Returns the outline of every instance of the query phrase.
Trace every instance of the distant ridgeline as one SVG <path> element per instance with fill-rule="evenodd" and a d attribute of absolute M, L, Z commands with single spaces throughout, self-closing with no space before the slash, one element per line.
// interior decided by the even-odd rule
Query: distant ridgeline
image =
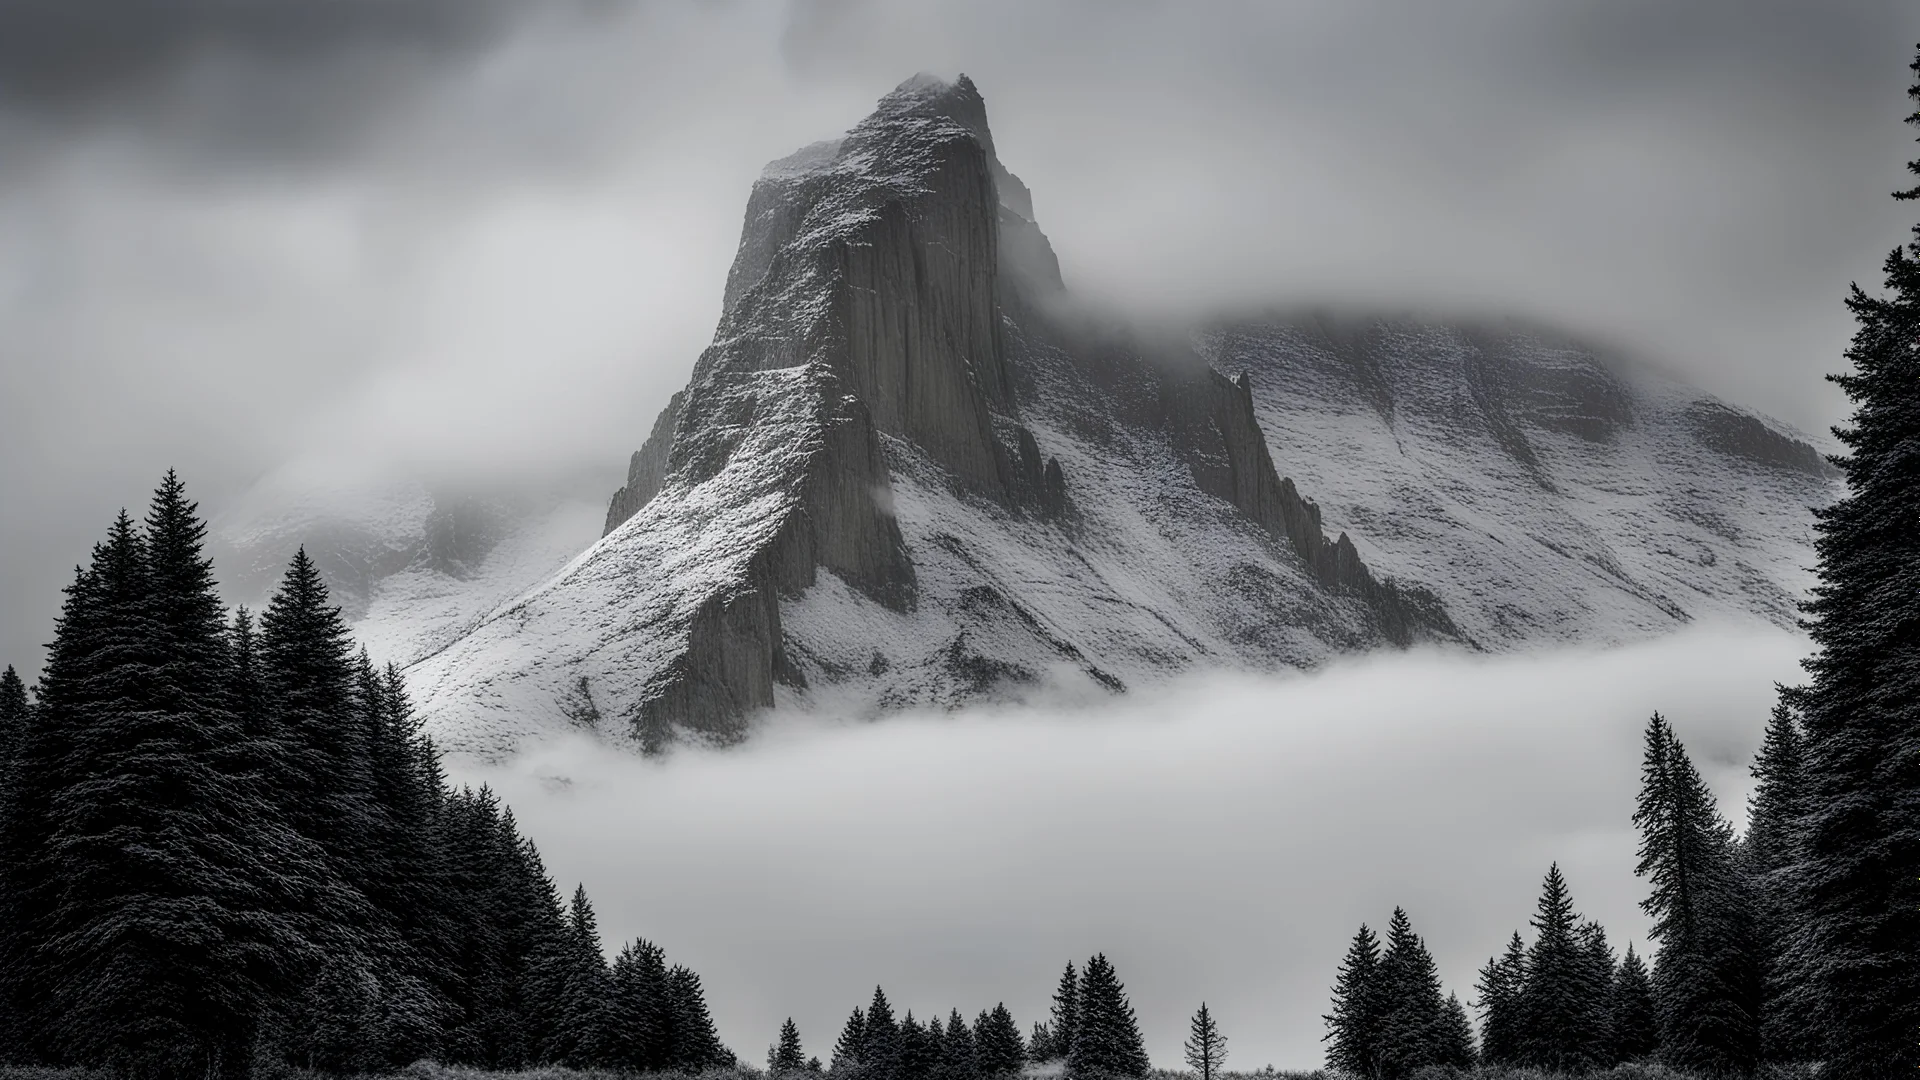
<path fill-rule="evenodd" d="M 447 788 L 434 746 L 418 732 L 400 677 L 357 653 L 304 550 L 257 622 L 243 609 L 228 615 L 218 598 L 196 507 L 169 471 L 141 524 L 122 513 L 71 584 L 34 700 L 11 666 L 0 679 L 0 1063 L 99 1066 L 132 1076 L 242 1076 L 273 1061 L 337 1072 L 377 1071 L 425 1058 L 501 1069 L 545 1063 L 695 1071 L 734 1062 L 717 1038 L 697 975 L 636 940 L 608 967 L 584 888 L 563 906 L 535 848 L 490 791 Z"/>

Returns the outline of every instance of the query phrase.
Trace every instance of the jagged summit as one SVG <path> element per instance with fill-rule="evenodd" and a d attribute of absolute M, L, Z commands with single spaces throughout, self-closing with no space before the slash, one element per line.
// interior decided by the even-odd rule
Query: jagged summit
<path fill-rule="evenodd" d="M 452 747 L 497 754 L 525 737 L 573 724 L 652 747 L 686 733 L 725 741 L 744 733 L 755 711 L 780 702 L 864 713 L 957 702 L 1044 685 L 1115 691 L 1200 664 L 1307 665 L 1342 651 L 1435 640 L 1473 648 L 1510 644 L 1480 598 L 1432 577 L 1384 578 L 1369 563 L 1429 569 L 1395 547 L 1407 534 L 1389 513 L 1325 512 L 1284 474 L 1327 447 L 1276 442 L 1264 425 L 1274 408 L 1260 381 L 1289 379 L 1283 358 L 1250 343 L 1282 341 L 1277 332 L 1202 339 L 1210 361 L 1152 362 L 1126 331 L 1053 316 L 1064 286 L 1026 188 L 997 160 L 984 101 L 970 80 L 915 76 L 840 139 L 814 144 L 769 165 L 753 187 L 716 337 L 648 432 L 608 510 L 604 537 L 562 571 L 409 670 L 435 734 Z M 1314 494 L 1339 501 L 1343 492 L 1315 481 Z M 1563 638 L 1584 632 L 1569 616 Z"/>

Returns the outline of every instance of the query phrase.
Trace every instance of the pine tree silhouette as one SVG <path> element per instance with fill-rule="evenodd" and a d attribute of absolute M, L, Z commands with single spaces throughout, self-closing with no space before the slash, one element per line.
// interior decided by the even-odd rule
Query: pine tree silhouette
<path fill-rule="evenodd" d="M 830 1069 L 836 1072 L 861 1066 L 866 1043 L 866 1027 L 864 1010 L 856 1007 L 845 1024 L 834 1048 Z"/>
<path fill-rule="evenodd" d="M 1184 1045 L 1185 1059 L 1190 1068 L 1199 1074 L 1200 1080 L 1212 1080 L 1221 1067 L 1227 1055 L 1226 1040 L 1204 1001 L 1190 1022 L 1189 1038 Z"/>
<path fill-rule="evenodd" d="M 1379 1018 L 1375 1045 L 1378 1075 L 1394 1080 L 1406 1077 L 1423 1068 L 1444 1063 L 1447 1015 L 1436 967 L 1422 939 L 1413 930 L 1405 909 L 1396 908 L 1390 921 L 1386 949 L 1378 966 L 1374 993 Z"/>
<path fill-rule="evenodd" d="M 798 1072 L 806 1070 L 807 1064 L 797 1027 L 790 1016 L 782 1026 L 776 1045 L 769 1047 L 768 1071 L 773 1074 Z"/>
<path fill-rule="evenodd" d="M 1482 1024 L 1481 1061 L 1489 1065 L 1514 1065 L 1520 1063 L 1525 1032 L 1525 1019 L 1521 1014 L 1521 997 L 1527 978 L 1525 943 L 1517 931 L 1512 934 L 1503 956 L 1491 958 L 1480 973 L 1476 989 Z"/>
<path fill-rule="evenodd" d="M 1073 964 L 1069 961 L 1057 986 L 1053 1000 L 1048 1028 L 1049 1058 L 1065 1058 L 1070 1056 L 1077 1030 L 1080 996 L 1080 978 Z"/>
<path fill-rule="evenodd" d="M 1134 1012 L 1115 970 L 1103 954 L 1098 954 L 1087 962 L 1080 979 L 1078 1009 L 1074 1021 L 1072 1047 L 1068 1055 L 1068 1072 L 1077 1077 L 1112 1076 L 1144 1076 L 1150 1068 Z"/>
<path fill-rule="evenodd" d="M 976 1022 L 975 1030 L 979 1072 L 984 1076 L 1005 1076 L 1019 1073 L 1029 1057 L 1018 1026 L 1003 1003 L 997 1003 L 993 1009 L 982 1012 Z"/>
<path fill-rule="evenodd" d="M 1664 718 L 1655 713 L 1645 735 L 1642 791 L 1634 820 L 1643 835 L 1637 872 L 1648 878 L 1653 890 L 1641 906 L 1655 921 L 1649 935 L 1661 944 L 1651 976 L 1664 1060 L 1676 1066 L 1705 1072 L 1746 1072 L 1757 1062 L 1759 1034 L 1754 1015 L 1760 992 L 1758 966 L 1754 961 L 1750 901 L 1735 863 L 1732 829 L 1719 815 L 1711 794 Z"/>
<path fill-rule="evenodd" d="M 1650 1058 L 1660 1051 L 1659 1031 L 1649 976 L 1644 964 L 1630 944 L 1615 973 L 1609 1006 L 1610 1059 L 1614 1062 L 1636 1061 Z"/>
<path fill-rule="evenodd" d="M 1332 1011 L 1324 1018 L 1329 1028 L 1323 1040 L 1329 1042 L 1327 1057 L 1328 1067 L 1356 1076 L 1371 1077 L 1378 1074 L 1382 1019 L 1380 973 L 1380 947 L 1377 936 L 1363 923 L 1351 943 L 1339 969 L 1332 997 Z"/>
<path fill-rule="evenodd" d="M 1605 992 L 1591 977 L 1591 963 L 1583 948 L 1579 924 L 1566 883 L 1556 863 L 1549 868 L 1532 924 L 1537 934 L 1527 954 L 1526 977 L 1518 1000 L 1521 1020 L 1520 1058 L 1525 1064 L 1555 1072 L 1580 1072 L 1596 1066 L 1605 1042 L 1604 1015 Z"/>

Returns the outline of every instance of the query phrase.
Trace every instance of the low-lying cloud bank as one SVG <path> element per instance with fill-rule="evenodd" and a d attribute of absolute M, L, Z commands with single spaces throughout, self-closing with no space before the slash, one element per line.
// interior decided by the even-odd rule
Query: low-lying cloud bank
<path fill-rule="evenodd" d="M 1795 681 L 1805 640 L 1770 627 L 1718 625 L 1624 648 L 1477 659 L 1425 652 L 1371 657 L 1302 677 L 1210 674 L 1088 708 L 982 710 L 851 725 L 780 716 L 744 748 L 644 761 L 582 741 L 543 747 L 502 768 L 451 762 L 455 781 L 492 784 L 509 801 L 564 892 L 586 883 L 609 943 L 644 935 L 701 973 L 727 1044 L 755 1061 L 787 1015 L 824 1059 L 847 1013 L 882 983 L 899 1008 L 923 1017 L 1005 1001 L 1024 1027 L 1041 1018 L 1063 963 L 1104 950 L 1125 979 L 1156 1064 L 1176 1066 L 1187 1019 L 1203 998 L 1222 1022 L 1236 1068 L 1316 1066 L 1333 969 L 1359 921 L 1380 927 L 1400 903 L 1432 947 L 1447 986 L 1469 1001 L 1475 970 L 1531 913 L 1542 874 L 1558 859 L 1583 913 L 1605 922 L 1617 946 L 1645 942 L 1631 818 L 1644 720 L 1656 708 L 1668 716 L 1737 823 L 1775 681 Z"/>

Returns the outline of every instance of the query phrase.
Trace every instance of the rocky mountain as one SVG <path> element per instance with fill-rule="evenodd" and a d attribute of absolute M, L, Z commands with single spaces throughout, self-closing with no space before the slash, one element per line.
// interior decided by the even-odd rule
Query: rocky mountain
<path fill-rule="evenodd" d="M 1430 642 L 1467 651 L 1645 636 L 1712 613 L 1788 622 L 1809 561 L 1810 506 L 1831 498 L 1833 477 L 1815 449 L 1787 428 L 1543 330 L 1301 315 L 1226 320 L 1180 340 L 1144 336 L 1072 299 L 1024 185 L 998 161 L 981 96 L 971 82 L 916 77 L 843 137 L 770 164 L 753 189 L 716 336 L 633 456 L 598 541 L 549 578 L 442 635 L 407 672 L 432 732 L 453 749 L 494 755 L 541 734 L 577 727 L 651 748 L 681 737 L 730 741 L 773 704 L 867 714 L 1002 695 L 1115 692 L 1202 665 L 1309 666 L 1343 652 Z"/>

